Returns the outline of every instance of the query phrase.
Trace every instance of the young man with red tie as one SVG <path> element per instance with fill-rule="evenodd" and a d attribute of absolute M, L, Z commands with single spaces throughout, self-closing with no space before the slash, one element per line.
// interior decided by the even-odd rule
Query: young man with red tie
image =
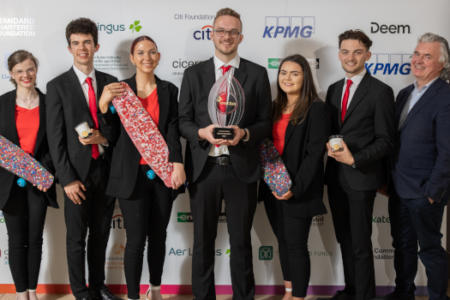
<path fill-rule="evenodd" d="M 331 109 L 333 135 L 343 135 L 343 151 L 333 152 L 328 142 L 328 160 L 326 170 L 326 183 L 328 187 L 328 195 L 336 236 L 341 249 L 345 282 L 345 289 L 333 296 L 332 300 L 369 300 L 375 296 L 375 278 L 371 239 L 372 229 L 372 212 L 377 189 L 387 182 L 387 156 L 392 150 L 395 133 L 394 116 L 394 97 L 392 89 L 387 85 L 371 76 L 365 69 L 365 62 L 370 59 L 372 42 L 361 30 L 349 30 L 339 35 L 339 59 L 346 76 L 330 86 L 327 93 L 326 102 Z"/>
<path fill-rule="evenodd" d="M 104 86 L 117 80 L 115 77 L 95 70 L 93 62 L 95 53 L 99 49 L 97 25 L 92 21 L 84 17 L 71 21 L 65 29 L 69 52 L 73 55 L 73 67 L 49 82 L 47 86 L 47 133 L 50 149 L 50 153 L 56 169 L 56 176 L 64 191 L 64 211 L 67 230 L 66 241 L 69 276 L 72 292 L 77 299 L 89 300 L 93 299 L 112 300 L 119 299 L 111 294 L 104 284 L 105 276 L 105 253 L 114 205 L 114 199 L 106 196 L 105 191 L 109 169 L 109 154 L 108 141 L 113 140 L 114 130 L 108 125 L 109 113 L 102 115 L 98 108 L 97 100 L 101 94 Z M 78 135 L 74 127 L 86 121 L 91 129 L 90 136 L 82 138 Z M 85 255 L 87 251 L 89 288 L 86 287 L 85 270 Z M 85 240 L 89 231 L 87 246 Z"/>

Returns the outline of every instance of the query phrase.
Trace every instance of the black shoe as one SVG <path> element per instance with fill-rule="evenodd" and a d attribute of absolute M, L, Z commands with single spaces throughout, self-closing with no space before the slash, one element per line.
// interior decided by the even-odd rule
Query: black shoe
<path fill-rule="evenodd" d="M 373 299 L 380 300 L 414 300 L 415 298 L 414 294 L 405 293 L 401 293 L 397 291 L 395 291 L 382 297 L 378 297 Z"/>
<path fill-rule="evenodd" d="M 324 297 L 320 297 L 316 299 L 318 300 L 354 300 L 354 295 L 352 295 L 348 294 L 345 290 L 338 290 L 335 295 L 329 298 Z"/>
<path fill-rule="evenodd" d="M 116 296 L 110 292 L 108 288 L 105 286 L 104 286 L 99 289 L 94 290 L 90 290 L 91 299 L 94 300 L 122 300 L 121 298 Z"/>

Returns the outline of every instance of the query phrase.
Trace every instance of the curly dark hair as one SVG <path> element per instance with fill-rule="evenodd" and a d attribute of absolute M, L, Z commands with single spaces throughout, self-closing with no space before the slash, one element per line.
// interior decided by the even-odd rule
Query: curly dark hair
<path fill-rule="evenodd" d="M 69 47 L 70 45 L 70 36 L 73 34 L 91 34 L 93 38 L 94 44 L 96 47 L 98 43 L 98 29 L 96 24 L 91 19 L 85 18 L 79 18 L 74 20 L 73 20 L 67 25 L 66 30 L 66 39 L 68 43 Z"/>

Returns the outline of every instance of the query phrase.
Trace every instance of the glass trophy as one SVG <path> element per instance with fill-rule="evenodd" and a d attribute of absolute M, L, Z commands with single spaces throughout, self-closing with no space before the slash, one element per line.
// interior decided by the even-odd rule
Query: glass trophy
<path fill-rule="evenodd" d="M 213 124 L 217 125 L 212 132 L 215 139 L 234 139 L 234 130 L 229 126 L 239 124 L 244 112 L 245 100 L 244 90 L 238 80 L 233 76 L 233 72 L 227 72 L 215 82 L 209 93 L 208 102 L 208 113 Z"/>

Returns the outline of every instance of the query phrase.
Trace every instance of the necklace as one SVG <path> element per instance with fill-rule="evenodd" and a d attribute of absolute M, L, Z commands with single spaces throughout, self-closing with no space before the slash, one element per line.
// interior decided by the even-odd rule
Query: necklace
<path fill-rule="evenodd" d="M 39 104 L 39 97 L 37 92 L 36 91 L 32 91 L 25 97 L 21 96 L 20 97 L 18 93 L 16 96 L 16 104 L 21 107 L 28 109 L 32 109 L 38 106 Z"/>

